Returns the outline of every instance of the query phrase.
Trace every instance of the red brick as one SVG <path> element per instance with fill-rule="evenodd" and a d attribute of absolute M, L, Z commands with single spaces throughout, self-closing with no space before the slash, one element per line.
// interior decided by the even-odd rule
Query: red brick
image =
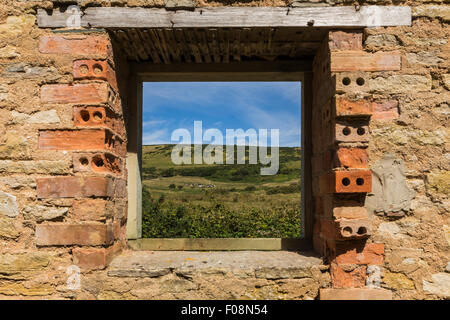
<path fill-rule="evenodd" d="M 106 245 L 112 243 L 113 239 L 113 232 L 112 227 L 105 224 L 96 224 L 92 223 L 80 224 L 67 224 L 59 223 L 57 224 L 40 224 L 36 225 L 36 244 L 39 246 L 49 246 L 72 245 Z"/>
<path fill-rule="evenodd" d="M 365 286 L 366 276 L 366 266 L 353 266 L 351 271 L 345 271 L 344 268 L 336 264 L 332 263 L 330 271 L 331 271 L 331 276 L 332 284 L 333 288 L 356 288 Z"/>
<path fill-rule="evenodd" d="M 320 289 L 320 300 L 392 300 L 392 292 L 388 290 L 384 289 L 366 288 L 359 288 L 339 289 L 335 289 L 327 288 L 325 289 Z"/>
<path fill-rule="evenodd" d="M 108 202 L 103 199 L 81 199 L 73 201 L 73 215 L 75 220 L 82 221 L 103 221 L 114 214 L 108 208 Z"/>
<path fill-rule="evenodd" d="M 123 179 L 116 179 L 115 182 L 115 190 L 114 194 L 115 198 L 128 198 L 127 180 Z"/>
<path fill-rule="evenodd" d="M 324 238 L 338 240 L 350 240 L 366 238 L 371 234 L 371 223 L 369 219 L 365 218 L 366 219 L 342 219 L 334 220 L 322 219 L 321 224 L 322 227 L 321 234 Z"/>
<path fill-rule="evenodd" d="M 361 100 L 353 101 L 343 98 L 336 98 L 335 107 L 336 116 L 340 117 L 341 116 L 369 116 L 373 114 L 372 107 L 372 103 L 367 100 Z"/>
<path fill-rule="evenodd" d="M 334 171 L 326 174 L 321 177 L 320 185 L 320 189 L 322 193 L 366 193 L 371 192 L 372 182 L 372 174 L 370 170 L 342 170 L 338 171 Z"/>
<path fill-rule="evenodd" d="M 122 163 L 121 159 L 112 154 L 108 153 L 78 153 L 73 155 L 73 164 L 74 172 L 89 172 L 110 174 L 121 175 L 122 171 Z"/>
<path fill-rule="evenodd" d="M 40 37 L 39 51 L 42 53 L 51 54 L 61 54 L 80 55 L 91 56 L 89 55 L 101 56 L 105 58 L 109 57 L 112 53 L 111 45 L 110 41 L 107 37 L 101 36 L 73 35 L 50 35 Z"/>
<path fill-rule="evenodd" d="M 339 142 L 368 142 L 370 138 L 368 123 L 367 121 L 340 121 L 335 124 L 335 130 L 334 143 Z"/>
<path fill-rule="evenodd" d="M 401 56 L 399 52 L 386 52 L 366 53 L 362 51 L 343 51 L 339 52 L 331 52 L 331 72 L 341 72 L 362 71 L 366 72 L 385 71 L 397 71 L 401 69 Z"/>
<path fill-rule="evenodd" d="M 37 194 L 38 198 L 70 198 L 93 197 L 113 197 L 113 179 L 108 177 L 76 177 L 68 176 L 66 177 L 36 178 L 37 190 Z"/>
<path fill-rule="evenodd" d="M 122 137 L 126 136 L 125 135 L 124 121 L 120 118 L 112 111 L 109 108 L 93 106 L 85 107 L 78 106 L 73 108 L 73 112 L 74 124 L 77 127 L 106 127 L 110 129 Z"/>
<path fill-rule="evenodd" d="M 398 101 L 392 100 L 386 100 L 388 101 L 374 102 L 373 105 L 373 114 L 371 119 L 378 120 L 389 120 L 396 119 L 399 117 L 398 106 Z"/>
<path fill-rule="evenodd" d="M 344 50 L 363 50 L 362 42 L 363 44 L 363 36 L 362 32 L 356 32 L 348 31 L 350 32 L 337 31 L 329 32 L 329 48 L 331 51 Z"/>
<path fill-rule="evenodd" d="M 73 263 L 79 267 L 83 270 L 91 270 L 104 269 L 110 261 L 107 261 L 107 249 L 103 248 L 76 248 L 72 250 L 73 258 Z"/>
<path fill-rule="evenodd" d="M 108 82 L 115 90 L 118 90 L 116 77 L 115 72 L 111 67 L 107 61 L 91 60 L 76 60 L 73 65 L 73 76 L 75 80 L 104 80 Z"/>
<path fill-rule="evenodd" d="M 366 208 L 364 207 L 359 207 L 356 206 L 352 207 L 336 207 L 332 209 L 333 211 L 333 218 L 336 219 L 363 219 L 368 218 L 368 213 Z"/>
<path fill-rule="evenodd" d="M 333 88 L 332 93 L 352 94 L 353 95 L 357 93 L 361 95 L 367 95 L 370 90 L 369 84 L 369 74 L 364 72 L 340 72 L 335 74 L 332 78 L 334 87 Z"/>
<path fill-rule="evenodd" d="M 336 263 L 341 264 L 350 264 L 373 265 L 379 265 L 383 264 L 384 256 L 384 244 L 379 244 L 375 243 L 367 244 L 365 242 L 357 243 L 340 243 L 336 244 L 335 252 L 335 257 Z"/>
<path fill-rule="evenodd" d="M 102 129 L 87 129 L 83 130 L 43 130 L 39 132 L 39 137 L 38 141 L 39 149 L 44 150 L 72 150 L 87 151 L 106 150 L 111 151 L 120 156 L 124 156 L 126 153 L 126 146 L 123 140 L 108 130 Z"/>
<path fill-rule="evenodd" d="M 121 244 L 117 242 L 112 245 L 106 248 L 75 248 L 72 250 L 73 258 L 73 263 L 79 267 L 84 271 L 103 269 L 111 262 L 115 255 L 117 255 L 122 249 Z"/>
<path fill-rule="evenodd" d="M 41 102 L 45 104 L 64 104 L 68 103 L 73 104 L 105 104 L 110 102 L 111 93 L 107 83 L 85 83 L 81 84 L 76 84 L 72 85 L 64 84 L 54 84 L 41 86 Z"/>
<path fill-rule="evenodd" d="M 368 153 L 366 148 L 338 148 L 335 154 L 333 166 L 335 168 L 363 169 L 368 168 Z"/>

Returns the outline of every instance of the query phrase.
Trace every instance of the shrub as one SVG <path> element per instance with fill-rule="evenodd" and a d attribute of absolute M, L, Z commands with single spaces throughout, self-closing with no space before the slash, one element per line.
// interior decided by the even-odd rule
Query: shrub
<path fill-rule="evenodd" d="M 249 238 L 270 237 L 291 238 L 300 237 L 300 206 L 286 206 L 275 209 L 259 209 L 255 208 L 236 211 L 228 209 L 220 203 L 213 203 L 207 206 L 185 204 L 181 205 L 170 202 L 164 202 L 153 200 L 148 192 L 144 188 L 143 195 L 143 236 L 149 238 L 174 238 L 178 237 L 199 238 L 228 238 L 245 237 Z"/>

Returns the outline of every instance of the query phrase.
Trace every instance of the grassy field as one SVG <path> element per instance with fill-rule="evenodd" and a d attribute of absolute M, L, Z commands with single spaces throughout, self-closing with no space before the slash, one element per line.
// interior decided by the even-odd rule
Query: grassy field
<path fill-rule="evenodd" d="M 187 237 L 194 238 L 217 237 L 276 237 L 291 238 L 300 236 L 300 171 L 301 165 L 300 148 L 280 147 L 280 168 L 277 175 L 267 176 L 260 175 L 260 165 L 244 165 L 192 164 L 174 165 L 171 160 L 172 145 L 152 145 L 143 147 L 143 237 Z M 245 157 L 249 157 L 247 148 Z"/>

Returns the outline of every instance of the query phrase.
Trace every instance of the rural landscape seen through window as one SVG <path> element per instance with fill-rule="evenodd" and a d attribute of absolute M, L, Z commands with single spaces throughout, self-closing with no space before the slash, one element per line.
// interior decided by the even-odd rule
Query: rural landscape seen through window
<path fill-rule="evenodd" d="M 300 182 L 301 166 L 301 84 L 296 82 L 144 82 L 143 95 L 142 183 L 143 187 L 143 237 L 148 238 L 299 238 L 301 233 L 301 186 Z"/>

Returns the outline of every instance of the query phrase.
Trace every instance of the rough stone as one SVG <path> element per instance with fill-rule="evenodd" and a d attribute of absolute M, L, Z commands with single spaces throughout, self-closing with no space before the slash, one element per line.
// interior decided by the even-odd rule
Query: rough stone
<path fill-rule="evenodd" d="M 426 51 L 421 51 L 423 52 L 415 53 L 408 53 L 407 52 L 406 57 L 408 61 L 411 65 L 417 65 L 436 66 L 444 61 L 443 59 L 438 56 L 440 52 Z"/>
<path fill-rule="evenodd" d="M 13 195 L 0 191 L 0 215 L 3 215 L 9 217 L 16 217 L 18 214 L 18 207 L 16 199 L 17 198 Z"/>
<path fill-rule="evenodd" d="M 194 10 L 195 6 L 195 2 L 192 0 L 168 0 L 165 5 L 165 8 L 169 10 L 180 10 L 187 9 Z"/>
<path fill-rule="evenodd" d="M 404 236 L 401 234 L 401 230 L 399 226 L 394 222 L 384 222 L 379 225 L 377 232 L 380 234 L 389 236 L 393 238 L 401 238 Z"/>
<path fill-rule="evenodd" d="M 450 298 L 450 274 L 446 273 L 436 273 L 438 274 L 434 274 L 430 277 L 432 278 L 432 282 L 429 282 L 425 280 L 423 280 L 423 290 L 428 293 L 431 294 L 446 298 Z"/>
<path fill-rule="evenodd" d="M 380 160 L 375 163 L 372 167 L 372 171 L 373 175 L 372 180 L 372 192 L 367 195 L 365 204 L 369 211 L 374 212 L 383 212 L 388 215 L 394 215 L 403 214 L 409 211 L 410 207 L 411 201 L 415 196 L 415 192 L 408 187 L 406 183 L 406 169 L 403 160 L 399 159 L 396 159 L 394 155 L 388 153 Z"/>
<path fill-rule="evenodd" d="M 5 78 L 33 79 L 36 79 L 49 81 L 53 81 L 61 78 L 55 67 L 44 67 L 32 66 L 22 63 L 15 63 L 8 66 L 5 71 L 1 76 Z"/>
<path fill-rule="evenodd" d="M 16 226 L 15 221 L 10 218 L 1 218 L 0 216 L 0 238 L 2 237 L 4 238 L 15 239 L 19 237 L 20 233 Z"/>
<path fill-rule="evenodd" d="M 432 84 L 432 80 L 430 76 L 410 75 L 392 75 L 386 78 L 382 77 L 378 77 L 369 81 L 369 87 L 372 92 L 389 93 L 400 93 L 411 92 L 415 93 L 420 92 L 425 92 L 431 90 Z"/>
<path fill-rule="evenodd" d="M 450 273 L 450 260 L 447 264 L 445 271 Z"/>
<path fill-rule="evenodd" d="M 444 86 L 448 89 L 446 90 L 450 90 L 450 74 L 446 74 L 442 75 L 443 80 L 444 84 Z"/>
<path fill-rule="evenodd" d="M 54 161 L 50 160 L 23 161 L 0 160 L 0 173 L 13 173 L 36 174 L 65 174 L 70 172 L 71 165 L 69 161 L 59 160 Z"/>
<path fill-rule="evenodd" d="M 420 17 L 439 18 L 444 20 L 445 21 L 450 21 L 450 6 L 448 5 L 425 5 L 421 6 L 414 6 L 413 9 L 412 13 L 413 17 Z"/>
<path fill-rule="evenodd" d="M 19 57 L 20 55 L 18 52 L 18 51 L 17 47 L 7 45 L 6 47 L 0 48 L 0 59 L 5 58 L 10 59 Z"/>
<path fill-rule="evenodd" d="M 36 186 L 34 178 L 28 177 L 8 177 L 6 178 L 0 178 L 0 184 L 2 184 L 10 188 L 15 190 L 25 188 L 35 188 Z"/>
<path fill-rule="evenodd" d="M 28 33 L 26 31 L 31 29 L 34 26 L 36 18 L 34 15 L 24 15 L 20 16 L 10 16 L 6 18 L 6 24 L 0 24 L 0 40 L 7 41 L 11 39 Z"/>
<path fill-rule="evenodd" d="M 450 194 L 450 171 L 442 171 L 434 170 L 426 176 L 426 185 L 427 191 L 437 192 L 439 193 L 446 194 Z"/>
<path fill-rule="evenodd" d="M 51 110 L 47 111 L 41 111 L 30 115 L 23 113 L 18 112 L 13 110 L 11 114 L 12 118 L 12 123 L 23 123 L 38 124 L 42 124 L 59 123 L 60 119 L 58 115 L 57 114 L 56 110 Z"/>
<path fill-rule="evenodd" d="M 396 273 L 386 272 L 383 278 L 383 282 L 388 286 L 386 287 L 396 290 L 403 290 L 401 289 L 413 290 L 415 287 L 414 282 L 404 275 L 404 274 L 400 273 Z"/>
<path fill-rule="evenodd" d="M 8 274 L 12 274 L 19 273 L 26 271 L 32 271 L 41 270 L 45 268 L 49 265 L 51 260 L 52 254 L 45 252 L 26 252 L 28 253 L 10 254 L 0 254 L 0 273 Z"/>
<path fill-rule="evenodd" d="M 26 219 L 30 219 L 34 218 L 37 222 L 40 222 L 50 220 L 54 220 L 62 217 L 66 215 L 69 209 L 67 208 L 60 208 L 48 207 L 40 205 L 37 205 L 33 206 L 28 206 L 24 208 L 24 218 Z"/>
<path fill-rule="evenodd" d="M 446 225 L 443 225 L 443 229 L 445 238 L 449 246 L 450 246 L 450 226 Z"/>
<path fill-rule="evenodd" d="M 6 284 L 0 284 L 0 294 L 14 296 L 22 295 L 25 296 L 46 296 L 52 294 L 55 290 L 51 285 L 47 284 L 32 284 L 26 286 L 20 283 L 10 283 Z"/>
<path fill-rule="evenodd" d="M 368 36 L 365 42 L 365 45 L 369 47 L 394 47 L 400 44 L 395 36 L 396 35 L 386 34 L 380 34 L 376 35 L 372 35 Z"/>
<path fill-rule="evenodd" d="M 298 267 L 298 268 L 293 267 L 289 268 L 282 268 L 270 267 L 268 268 L 260 268 L 255 270 L 255 274 L 256 278 L 261 278 L 274 280 L 275 279 L 286 279 L 291 278 L 293 279 L 311 277 L 311 271 L 307 268 Z"/>
<path fill-rule="evenodd" d="M 4 136 L 0 141 L 0 159 L 4 159 L 29 158 L 30 148 L 27 139 L 28 138 L 21 133 L 14 131 L 7 131 Z"/>

